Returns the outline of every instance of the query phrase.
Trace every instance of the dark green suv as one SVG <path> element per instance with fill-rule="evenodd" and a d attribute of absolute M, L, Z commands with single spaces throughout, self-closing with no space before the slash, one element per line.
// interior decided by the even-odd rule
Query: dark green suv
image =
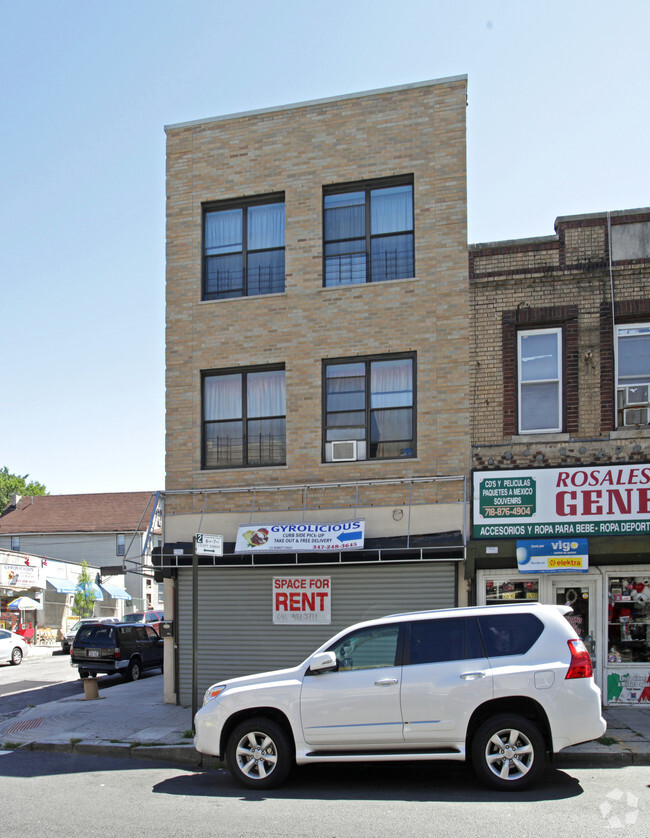
<path fill-rule="evenodd" d="M 71 652 L 71 665 L 78 668 L 80 677 L 85 678 L 102 673 L 118 673 L 128 680 L 137 680 L 144 670 L 158 668 L 163 669 L 163 650 L 164 642 L 151 626 L 140 624 L 93 624 L 81 627 L 75 636 Z"/>

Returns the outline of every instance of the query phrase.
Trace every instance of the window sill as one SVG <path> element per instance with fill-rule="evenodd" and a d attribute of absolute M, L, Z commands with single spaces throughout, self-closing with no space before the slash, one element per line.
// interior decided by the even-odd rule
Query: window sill
<path fill-rule="evenodd" d="M 418 277 L 405 278 L 372 282 L 354 283 L 329 286 L 322 286 L 317 289 L 321 292 L 331 292 L 351 290 L 366 288 L 377 288 L 375 287 L 405 283 L 422 282 L 422 279 Z"/>
<path fill-rule="evenodd" d="M 534 433 L 513 435 L 511 438 L 511 442 L 520 444 L 554 442 L 569 442 L 571 439 L 570 433 L 554 432 L 552 433 Z"/>
<path fill-rule="evenodd" d="M 646 438 L 650 438 L 650 426 L 635 428 L 614 430 L 610 432 L 609 437 L 611 440 L 620 439 L 622 440 L 627 439 Z"/>
<path fill-rule="evenodd" d="M 265 294 L 250 295 L 224 298 L 220 299 L 212 299 L 208 300 L 202 299 L 198 300 L 199 305 L 220 304 L 237 302 L 242 300 L 249 302 L 258 299 L 269 300 L 267 299 L 275 297 L 275 298 L 287 296 L 287 291 Z"/>
<path fill-rule="evenodd" d="M 195 476 L 218 473 L 221 474 L 232 472 L 233 473 L 240 474 L 243 472 L 254 472 L 267 471 L 273 469 L 287 471 L 288 467 L 285 463 L 283 465 L 269 465 L 247 466 L 216 467 L 210 468 L 204 468 L 194 472 Z"/>
<path fill-rule="evenodd" d="M 395 458 L 382 458 L 349 460 L 329 461 L 321 461 L 320 466 L 328 467 L 335 466 L 345 466 L 363 464 L 378 464 L 403 462 L 414 463 L 419 463 L 420 459 L 417 457 L 399 457 Z"/>

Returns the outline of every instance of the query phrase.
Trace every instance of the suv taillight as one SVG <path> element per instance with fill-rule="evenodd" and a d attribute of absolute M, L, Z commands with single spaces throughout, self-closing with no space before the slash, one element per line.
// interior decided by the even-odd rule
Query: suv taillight
<path fill-rule="evenodd" d="M 593 677 L 593 668 L 590 655 L 582 640 L 569 640 L 568 643 L 571 654 L 571 659 L 568 671 L 565 679 L 586 678 Z"/>
<path fill-rule="evenodd" d="M 114 650 L 114 657 L 116 660 L 121 658 L 121 651 L 120 649 L 116 647 Z"/>

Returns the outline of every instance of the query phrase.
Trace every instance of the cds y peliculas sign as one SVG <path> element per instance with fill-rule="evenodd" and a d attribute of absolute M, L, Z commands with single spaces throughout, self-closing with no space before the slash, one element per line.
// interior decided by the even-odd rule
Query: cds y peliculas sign
<path fill-rule="evenodd" d="M 650 532 L 650 464 L 631 465 L 475 472 L 473 484 L 473 538 L 486 538 L 558 536 L 621 535 L 645 534 Z"/>

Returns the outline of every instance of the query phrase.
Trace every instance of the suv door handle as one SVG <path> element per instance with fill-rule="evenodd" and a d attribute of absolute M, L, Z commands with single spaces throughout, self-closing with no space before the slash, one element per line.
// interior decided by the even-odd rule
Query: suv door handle
<path fill-rule="evenodd" d="M 482 671 L 478 671 L 474 672 L 469 672 L 461 674 L 460 677 L 465 680 L 473 680 L 483 678 L 486 676 L 486 673 Z"/>
<path fill-rule="evenodd" d="M 375 682 L 375 685 L 380 686 L 390 686 L 398 684 L 398 679 L 394 678 L 386 678 Z"/>

